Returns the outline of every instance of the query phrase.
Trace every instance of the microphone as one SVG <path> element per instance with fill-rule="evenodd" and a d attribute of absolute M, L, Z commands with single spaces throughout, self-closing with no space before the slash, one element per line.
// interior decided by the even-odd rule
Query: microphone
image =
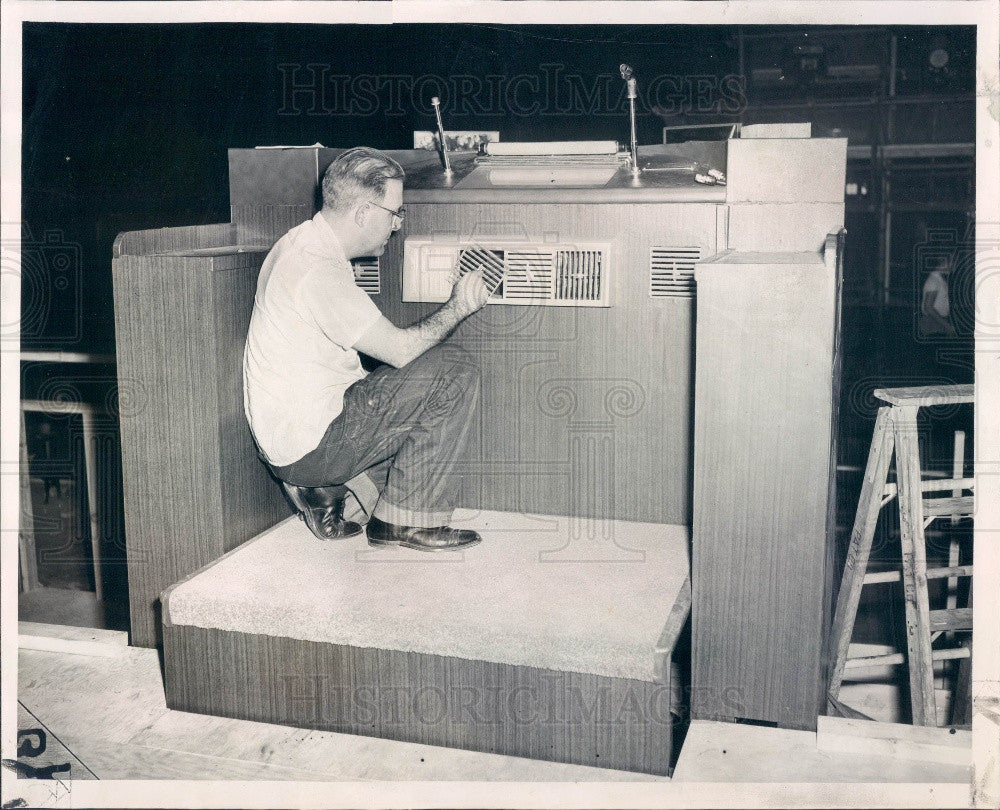
<path fill-rule="evenodd" d="M 440 108 L 440 99 L 435 96 L 431 100 L 436 116 L 436 120 L 444 165 L 445 176 L 450 176 L 452 172 L 449 158 L 446 135 L 443 123 Z"/>
<path fill-rule="evenodd" d="M 630 107 L 630 154 L 632 166 L 631 171 L 634 178 L 638 179 L 640 171 L 638 164 L 635 103 L 637 96 L 637 84 L 632 67 L 622 62 L 620 68 L 621 78 L 627 82 L 627 95 Z"/>
<path fill-rule="evenodd" d="M 620 71 L 622 79 L 626 81 L 629 99 L 633 99 L 637 98 L 637 85 L 633 69 L 629 64 L 620 64 Z"/>

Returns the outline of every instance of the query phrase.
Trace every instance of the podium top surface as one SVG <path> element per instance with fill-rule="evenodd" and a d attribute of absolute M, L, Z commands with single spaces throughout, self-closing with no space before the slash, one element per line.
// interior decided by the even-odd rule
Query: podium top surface
<path fill-rule="evenodd" d="M 629 169 L 622 166 L 595 166 L 584 161 L 577 165 L 571 160 L 554 162 L 550 165 L 536 157 L 524 157 L 525 164 L 477 162 L 475 151 L 449 152 L 451 174 L 446 173 L 438 152 L 425 150 L 382 150 L 397 161 L 405 168 L 404 204 L 435 203 L 725 203 L 727 186 L 699 184 L 694 176 L 713 167 L 725 171 L 725 142 L 641 147 L 639 151 L 640 177 L 633 178 Z M 290 204 L 314 205 L 317 181 L 331 161 L 343 150 L 325 147 L 230 149 L 230 197 L 232 206 Z"/>

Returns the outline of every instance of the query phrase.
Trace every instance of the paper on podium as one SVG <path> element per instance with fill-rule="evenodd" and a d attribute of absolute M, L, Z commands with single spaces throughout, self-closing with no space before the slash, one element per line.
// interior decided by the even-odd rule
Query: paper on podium
<path fill-rule="evenodd" d="M 615 155 L 618 151 L 618 144 L 614 141 L 554 141 L 550 142 L 506 142 L 487 143 L 484 147 L 486 154 L 492 156 L 529 156 L 552 155 Z"/>
<path fill-rule="evenodd" d="M 258 149 L 304 149 L 325 148 L 322 143 L 317 142 L 312 145 L 259 145 L 253 148 Z"/>

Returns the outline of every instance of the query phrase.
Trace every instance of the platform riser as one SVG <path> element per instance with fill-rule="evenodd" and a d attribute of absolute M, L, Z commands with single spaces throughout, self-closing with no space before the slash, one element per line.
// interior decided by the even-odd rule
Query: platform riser
<path fill-rule="evenodd" d="M 352 647 L 189 627 L 164 626 L 165 680 L 167 704 L 170 709 L 561 762 L 663 775 L 669 772 L 673 720 L 670 711 L 670 686 L 665 684 L 389 650 Z"/>

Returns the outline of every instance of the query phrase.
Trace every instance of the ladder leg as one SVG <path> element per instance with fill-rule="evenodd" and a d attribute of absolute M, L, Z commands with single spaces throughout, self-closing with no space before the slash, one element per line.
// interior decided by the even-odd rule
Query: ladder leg
<path fill-rule="evenodd" d="M 970 655 L 960 660 L 953 694 L 951 712 L 951 723 L 955 725 L 969 725 L 972 721 L 971 677 L 972 673 L 973 639 L 971 634 L 961 645 L 970 648 Z M 970 589 L 967 607 L 973 607 L 972 590 Z"/>
<path fill-rule="evenodd" d="M 952 478 L 956 480 L 962 479 L 964 474 L 964 459 L 965 437 L 964 431 L 955 431 L 954 438 L 954 448 Z M 958 577 L 949 577 L 947 583 L 946 609 L 953 610 L 957 607 Z M 953 529 L 953 533 L 949 540 L 949 556 L 948 567 L 955 567 L 959 565 L 960 549 Z M 960 522 L 960 515 L 953 514 L 950 522 L 953 527 Z M 952 497 L 959 498 L 962 494 L 961 488 L 952 490 Z M 955 634 L 951 632 L 946 632 L 945 637 L 950 640 L 954 639 Z"/>
<path fill-rule="evenodd" d="M 929 619 L 929 609 L 926 572 L 926 552 L 923 522 L 923 511 L 917 426 L 917 406 L 896 407 L 893 417 L 895 440 L 906 624 L 911 700 L 914 725 L 933 726 L 937 724 Z"/>
<path fill-rule="evenodd" d="M 879 514 L 894 443 L 891 408 L 887 406 L 879 408 L 850 542 L 846 557 L 831 633 L 832 664 L 828 694 L 835 702 L 838 698 L 864 579 Z"/>

